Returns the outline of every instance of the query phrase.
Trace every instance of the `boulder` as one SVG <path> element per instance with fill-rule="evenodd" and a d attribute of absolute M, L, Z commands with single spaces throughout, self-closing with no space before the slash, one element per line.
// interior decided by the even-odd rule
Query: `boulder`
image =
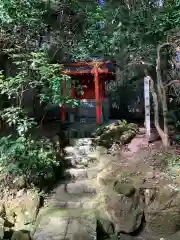
<path fill-rule="evenodd" d="M 138 229 L 141 225 L 143 217 L 144 211 L 144 197 L 141 193 L 140 189 L 133 184 L 138 183 L 139 180 L 139 177 L 135 176 L 128 172 L 124 171 L 121 167 L 117 168 L 118 167 L 113 165 L 107 167 L 99 174 L 97 178 L 100 190 L 100 197 L 99 201 L 103 207 L 100 211 L 102 212 L 104 211 L 107 218 L 113 224 L 116 233 L 121 232 L 128 233 L 132 233 Z"/>
<path fill-rule="evenodd" d="M 104 184 L 106 183 L 106 185 L 104 185 L 100 187 L 100 191 L 101 199 L 99 200 L 103 206 L 101 210 L 105 212 L 105 214 L 110 222 L 112 222 L 113 225 L 116 233 L 120 232 L 131 233 L 137 230 L 140 226 L 142 221 L 143 215 L 144 205 L 143 198 L 139 192 L 139 191 L 135 189 L 132 185 L 123 185 L 117 184 L 113 187 L 112 186 L 107 184 L 108 183 L 110 183 L 110 180 L 106 181 L 102 181 L 102 178 L 100 182 L 100 183 Z"/>
<path fill-rule="evenodd" d="M 133 185 L 128 183 L 122 183 L 116 182 L 114 188 L 117 193 L 122 194 L 123 194 L 128 197 L 132 196 L 135 192 L 135 189 Z"/>
<path fill-rule="evenodd" d="M 98 219 L 97 224 L 97 229 L 96 227 L 97 235 L 97 239 L 109 239 L 113 234 L 114 236 L 114 230 L 113 225 L 109 220 L 105 219 Z"/>
<path fill-rule="evenodd" d="M 121 145 L 125 144 L 131 140 L 136 134 L 138 130 L 138 128 L 136 124 L 131 123 L 129 124 L 125 121 L 117 121 L 117 122 L 109 124 L 110 125 L 103 126 L 97 129 L 95 133 L 93 134 L 94 140 L 95 141 L 93 141 L 95 145 L 103 146 L 107 148 L 110 148 L 114 142 L 116 142 Z"/>
<path fill-rule="evenodd" d="M 145 217 L 147 228 L 147 230 L 151 233 L 158 234 L 156 235 L 166 236 L 175 233 L 180 230 L 180 192 L 172 188 L 168 185 L 164 186 L 162 186 L 152 193 L 152 191 L 148 193 L 147 189 L 146 191 L 145 198 L 146 202 L 145 211 Z"/>
<path fill-rule="evenodd" d="M 36 221 L 36 219 L 38 212 L 40 204 L 40 196 L 37 194 L 39 193 L 28 191 L 30 192 L 25 193 L 24 195 L 20 194 L 17 197 L 6 202 L 5 203 L 6 216 L 7 220 L 15 225 L 14 229 L 17 230 L 27 229 L 30 226 Z"/>
<path fill-rule="evenodd" d="M 31 237 L 29 232 L 24 230 L 20 230 L 22 231 L 14 231 L 12 235 L 11 240 L 31 240 Z"/>
<path fill-rule="evenodd" d="M 0 200 L 0 217 L 4 218 L 6 214 L 4 201 L 2 200 Z"/>
<path fill-rule="evenodd" d="M 3 218 L 0 218 L 0 239 L 3 239 L 4 237 L 4 222 L 5 222 Z"/>
<path fill-rule="evenodd" d="M 115 231 L 118 232 L 131 233 L 137 230 L 140 226 L 142 221 L 143 215 L 143 210 L 144 206 L 143 201 L 139 193 L 138 192 L 134 192 L 134 194 L 130 197 L 128 197 L 123 194 L 118 194 L 114 192 L 109 191 L 109 194 L 107 191 L 104 197 L 104 208 L 105 212 L 109 219 L 113 224 L 115 228 Z"/>

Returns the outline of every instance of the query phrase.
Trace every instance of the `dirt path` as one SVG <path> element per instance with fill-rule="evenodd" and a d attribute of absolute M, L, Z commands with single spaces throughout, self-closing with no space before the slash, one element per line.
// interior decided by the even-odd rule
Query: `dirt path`
<path fill-rule="evenodd" d="M 173 182 L 164 172 L 160 170 L 161 166 L 163 163 L 163 159 L 161 159 L 161 152 L 163 156 L 163 152 L 162 145 L 161 141 L 155 141 L 154 143 L 148 144 L 146 137 L 144 133 L 144 129 L 140 129 L 140 131 L 136 136 L 128 145 L 129 152 L 123 152 L 123 156 L 125 157 L 126 164 L 126 168 L 128 168 L 128 171 L 140 175 L 145 179 L 148 186 L 151 185 L 154 187 L 158 187 L 159 185 L 170 184 Z M 119 165 L 124 164 L 120 160 Z"/>

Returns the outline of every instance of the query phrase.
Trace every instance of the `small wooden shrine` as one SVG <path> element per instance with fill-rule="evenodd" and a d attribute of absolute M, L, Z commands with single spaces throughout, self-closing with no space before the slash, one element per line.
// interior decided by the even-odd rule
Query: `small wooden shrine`
<path fill-rule="evenodd" d="M 102 103 L 105 98 L 107 98 L 106 89 L 106 83 L 114 78 L 114 66 L 113 62 L 109 61 L 102 61 L 96 60 L 98 61 L 84 61 L 67 63 L 63 64 L 63 68 L 61 69 L 62 73 L 71 76 L 71 92 L 70 90 L 72 100 L 76 98 L 77 99 L 81 101 L 86 99 L 87 101 L 91 99 L 94 99 L 96 104 L 95 108 L 96 116 L 96 123 L 101 125 L 102 121 L 102 107 L 103 103 Z M 62 104 L 61 109 L 61 120 L 66 120 L 66 106 Z M 78 94 L 77 88 L 76 87 L 76 83 L 75 83 L 78 78 L 79 85 L 81 85 L 83 89 L 83 94 Z M 66 85 L 64 81 L 62 84 L 62 91 L 64 98 L 67 96 L 66 87 Z M 79 109 L 74 109 L 75 112 Z M 84 89 L 83 86 L 87 86 Z"/>

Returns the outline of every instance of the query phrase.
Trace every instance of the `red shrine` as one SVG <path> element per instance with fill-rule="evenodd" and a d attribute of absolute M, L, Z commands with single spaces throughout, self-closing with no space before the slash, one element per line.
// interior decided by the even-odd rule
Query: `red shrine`
<path fill-rule="evenodd" d="M 96 122 L 97 124 L 101 124 L 102 106 L 103 99 L 107 98 L 105 87 L 106 82 L 112 80 L 114 77 L 114 65 L 112 62 L 108 61 L 79 61 L 81 62 L 76 62 L 63 64 L 62 73 L 71 76 L 72 81 L 71 86 L 71 98 L 74 99 L 83 100 L 87 100 L 94 99 L 96 104 L 95 110 L 96 114 Z M 83 94 L 79 95 L 78 94 L 77 89 L 74 83 L 73 84 L 74 80 L 79 80 L 79 84 L 82 86 L 86 86 L 83 90 Z M 66 120 L 66 112 L 65 105 L 61 105 L 61 120 Z M 65 99 L 66 96 L 66 85 L 64 81 L 62 84 L 62 92 Z M 77 111 L 77 109 L 74 110 Z"/>

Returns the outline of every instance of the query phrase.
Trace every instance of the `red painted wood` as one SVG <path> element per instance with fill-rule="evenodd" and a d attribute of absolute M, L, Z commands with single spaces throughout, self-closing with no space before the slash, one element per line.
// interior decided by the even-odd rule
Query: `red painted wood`
<path fill-rule="evenodd" d="M 101 101 L 102 99 L 102 84 L 99 78 L 99 95 Z"/>
<path fill-rule="evenodd" d="M 94 76 L 92 75 L 81 75 L 77 78 L 79 79 L 79 84 L 82 86 L 87 86 L 83 88 L 83 95 L 77 96 L 75 96 L 79 99 L 95 99 L 95 93 Z M 105 81 L 108 77 L 109 76 L 105 76 L 99 75 L 100 88 L 101 94 L 100 92 L 102 99 L 105 97 L 106 97 L 105 90 Z"/>
<path fill-rule="evenodd" d="M 85 75 L 84 77 L 80 79 L 80 85 L 82 86 L 86 86 L 83 89 L 83 95 L 81 95 L 80 94 L 79 99 L 95 99 L 95 94 L 94 85 L 93 76 L 91 75 L 86 77 Z"/>
<path fill-rule="evenodd" d="M 100 62 L 94 61 L 89 62 L 83 61 L 85 62 L 80 62 L 68 63 L 63 65 L 62 64 L 61 73 L 65 74 L 70 75 L 72 79 L 77 80 L 78 78 L 80 86 L 81 85 L 86 85 L 87 87 L 83 89 L 84 94 L 79 96 L 77 94 L 76 90 L 74 86 L 72 86 L 71 91 L 71 99 L 78 98 L 79 100 L 82 99 L 95 99 L 96 101 L 96 122 L 97 124 L 101 124 L 101 116 L 102 100 L 105 96 L 106 98 L 105 85 L 105 81 L 109 81 L 112 80 L 113 76 L 113 72 L 109 72 L 107 66 L 106 68 L 106 63 L 110 61 L 104 62 L 98 61 Z M 64 121 L 66 117 L 65 112 L 65 105 L 62 105 L 61 110 L 61 119 Z M 90 66 L 89 69 L 83 70 L 79 68 L 80 66 L 84 67 L 85 66 Z M 76 67 L 75 68 L 74 70 L 67 70 L 72 66 Z M 66 95 L 66 91 L 67 90 L 63 91 L 63 96 L 65 97 Z"/>
<path fill-rule="evenodd" d="M 62 73 L 68 75 L 74 75 L 87 74 L 91 73 L 91 70 L 70 70 L 72 71 L 67 70 L 63 70 Z"/>
<path fill-rule="evenodd" d="M 94 77 L 95 91 L 96 107 L 96 122 L 99 126 L 101 123 L 101 102 L 100 95 L 99 82 L 99 78 L 98 67 L 94 66 L 93 71 L 94 69 L 93 73 L 94 71 Z"/>
<path fill-rule="evenodd" d="M 87 74 L 91 74 L 92 72 L 92 70 L 70 70 L 72 71 L 66 70 L 62 70 L 62 73 L 68 75 L 74 75 Z M 99 68 L 99 72 L 100 74 L 104 74 L 108 73 L 108 69 L 106 68 Z"/>
<path fill-rule="evenodd" d="M 100 66 L 101 65 L 106 65 L 104 64 L 109 63 L 112 61 L 81 61 L 77 62 L 71 62 L 63 64 L 63 66 L 92 66 L 96 65 Z"/>

